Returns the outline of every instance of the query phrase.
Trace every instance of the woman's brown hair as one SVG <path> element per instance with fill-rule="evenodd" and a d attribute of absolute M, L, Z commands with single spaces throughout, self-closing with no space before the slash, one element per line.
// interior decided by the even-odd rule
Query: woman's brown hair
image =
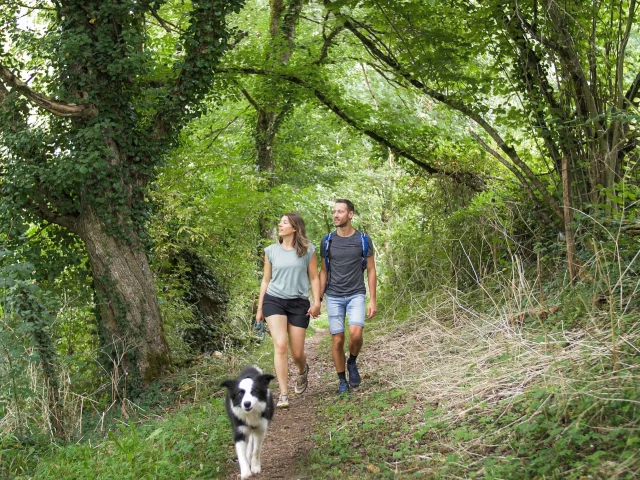
<path fill-rule="evenodd" d="M 306 235 L 306 230 L 304 221 L 298 213 L 286 213 L 283 215 L 287 217 L 294 230 L 293 247 L 294 245 L 298 257 L 301 257 L 308 253 L 309 249 L 309 241 Z M 282 238 L 278 238 L 279 243 L 282 243 Z"/>

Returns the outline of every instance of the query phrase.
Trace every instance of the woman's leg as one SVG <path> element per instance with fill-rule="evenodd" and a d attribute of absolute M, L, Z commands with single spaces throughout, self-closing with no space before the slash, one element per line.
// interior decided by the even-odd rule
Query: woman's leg
<path fill-rule="evenodd" d="M 280 394 L 288 394 L 288 374 L 287 351 L 287 317 L 284 315 L 273 315 L 266 318 L 274 345 L 274 365 L 279 386 Z"/>
<path fill-rule="evenodd" d="M 304 349 L 305 343 L 306 329 L 288 324 L 289 343 L 292 359 L 298 369 L 299 374 L 305 374 L 306 356 Z"/>

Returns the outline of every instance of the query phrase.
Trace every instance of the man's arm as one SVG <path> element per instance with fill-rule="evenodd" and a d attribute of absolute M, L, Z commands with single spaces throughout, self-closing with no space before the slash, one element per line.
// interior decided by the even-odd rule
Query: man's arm
<path fill-rule="evenodd" d="M 377 279 L 375 263 L 374 256 L 372 255 L 367 257 L 367 275 L 369 291 L 369 296 L 370 298 L 367 313 L 368 318 L 372 318 L 376 315 L 377 311 L 376 300 L 376 289 Z"/>

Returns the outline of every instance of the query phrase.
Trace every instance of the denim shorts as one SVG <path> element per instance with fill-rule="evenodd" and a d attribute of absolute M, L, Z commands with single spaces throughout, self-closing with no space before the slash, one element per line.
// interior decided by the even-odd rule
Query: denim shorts
<path fill-rule="evenodd" d="M 355 294 L 350 296 L 344 297 L 326 296 L 326 306 L 329 322 L 329 329 L 331 334 L 338 334 L 344 332 L 345 317 L 348 317 L 348 326 L 354 325 L 364 327 L 365 315 L 365 294 Z"/>

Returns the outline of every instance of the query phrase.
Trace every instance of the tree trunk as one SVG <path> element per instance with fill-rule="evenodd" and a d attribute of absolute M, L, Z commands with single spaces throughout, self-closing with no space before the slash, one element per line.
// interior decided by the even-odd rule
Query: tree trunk
<path fill-rule="evenodd" d="M 100 315 L 99 327 L 102 344 L 114 369 L 118 370 L 116 378 L 124 379 L 124 384 L 116 385 L 120 389 L 124 388 L 135 395 L 143 385 L 160 376 L 170 363 L 170 354 L 163 330 L 162 321 L 153 278 L 146 253 L 137 236 L 129 231 L 127 239 L 112 235 L 93 209 L 88 208 L 77 221 L 78 233 L 85 243 L 92 270 L 96 292 L 96 300 Z"/>
<path fill-rule="evenodd" d="M 564 199 L 564 225 L 567 253 L 567 260 L 569 271 L 570 281 L 573 286 L 577 274 L 579 266 L 576 260 L 575 234 L 572 223 L 573 219 L 573 215 L 571 195 L 571 185 L 569 159 L 565 154 L 562 159 L 563 201 Z"/>
<path fill-rule="evenodd" d="M 255 143 L 257 154 L 257 165 L 259 171 L 265 173 L 269 176 L 268 181 L 268 189 L 271 189 L 273 185 L 273 170 L 274 166 L 273 159 L 273 149 L 277 133 L 280 125 L 279 116 L 275 111 L 271 111 L 259 110 L 257 116 Z"/>

